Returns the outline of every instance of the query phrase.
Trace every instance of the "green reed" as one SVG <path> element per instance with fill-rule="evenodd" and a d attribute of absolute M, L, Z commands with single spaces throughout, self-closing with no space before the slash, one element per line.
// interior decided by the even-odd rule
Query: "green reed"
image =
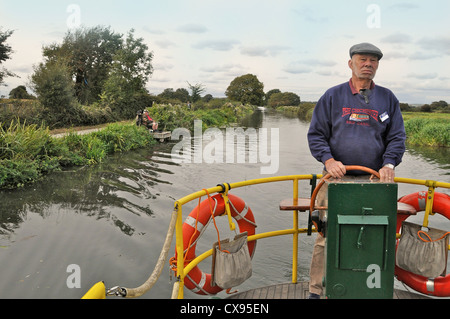
<path fill-rule="evenodd" d="M 84 135 L 79 135 L 74 131 L 61 138 L 53 138 L 47 128 L 18 122 L 12 122 L 7 129 L 0 128 L 0 188 L 17 188 L 35 182 L 48 173 L 69 166 L 93 165 L 102 162 L 107 156 L 116 152 L 121 152 L 151 145 L 154 141 L 146 129 L 130 124 L 112 124 L 100 131 Z"/>

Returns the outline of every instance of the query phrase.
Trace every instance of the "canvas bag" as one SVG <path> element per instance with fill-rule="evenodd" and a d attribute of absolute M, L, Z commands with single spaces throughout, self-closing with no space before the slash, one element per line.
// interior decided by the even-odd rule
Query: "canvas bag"
<path fill-rule="evenodd" d="M 252 276 L 252 265 L 247 243 L 247 232 L 244 233 L 237 235 L 233 241 L 227 239 L 213 245 L 212 281 L 212 286 L 216 285 L 224 289 L 228 289 L 239 285 Z"/>
<path fill-rule="evenodd" d="M 426 232 L 422 230 L 422 226 L 404 221 L 402 224 L 401 237 L 397 248 L 396 259 L 397 266 L 412 273 L 429 278 L 434 278 L 438 276 L 445 276 L 447 263 L 448 251 L 449 233 L 438 229 L 430 228 Z"/>

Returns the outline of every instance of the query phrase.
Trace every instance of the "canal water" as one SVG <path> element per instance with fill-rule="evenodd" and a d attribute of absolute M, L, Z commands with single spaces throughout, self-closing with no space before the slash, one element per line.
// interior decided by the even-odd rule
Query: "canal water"
<path fill-rule="evenodd" d="M 94 283 L 103 280 L 107 287 L 120 286 L 132 288 L 141 285 L 152 272 L 163 244 L 175 200 L 196 191 L 226 182 L 230 183 L 269 176 L 320 173 L 323 167 L 310 156 L 306 136 L 309 124 L 298 119 L 258 111 L 242 125 L 254 128 L 259 136 L 267 132 L 268 145 L 258 144 L 256 149 L 264 151 L 256 164 L 250 161 L 254 148 L 245 143 L 246 161 L 229 163 L 225 161 L 209 164 L 205 156 L 201 163 L 182 161 L 171 153 L 175 146 L 179 146 L 178 141 L 155 145 L 150 148 L 112 156 L 102 164 L 94 167 L 75 168 L 51 174 L 38 183 L 20 190 L 0 192 L 0 298 L 64 298 L 79 299 Z M 256 232 L 292 228 L 292 212 L 279 212 L 279 201 L 292 195 L 292 182 L 283 182 L 236 189 L 230 192 L 243 198 L 253 211 L 258 225 Z M 257 243 L 253 265 L 253 277 L 236 289 L 242 290 L 291 280 L 292 238 L 288 236 L 261 240 Z M 397 176 L 450 182 L 450 159 L 448 150 L 408 149 L 403 162 L 396 170 Z M 299 245 L 300 254 L 298 280 L 307 280 L 312 247 L 315 235 L 310 237 L 301 235 Z M 169 298 L 172 290 L 171 272 L 166 265 L 158 283 L 142 298 Z M 197 252 L 210 249 L 218 234 L 211 225 L 197 246 Z M 227 218 L 218 218 L 221 239 L 234 236 L 227 229 Z M 426 189 L 419 186 L 401 184 L 399 188 L 399 196 Z M 300 196 L 310 197 L 309 182 L 303 180 L 300 184 Z M 269 168 L 268 157 L 277 169 L 273 174 L 261 174 L 263 168 Z M 191 145 L 193 154 L 199 149 L 198 138 L 193 136 Z M 433 217 L 438 226 L 450 229 L 447 221 Z M 197 201 L 187 205 L 183 211 L 186 216 L 196 205 Z M 279 152 L 279 162 L 269 156 L 271 150 Z M 300 216 L 301 226 L 305 227 L 308 216 L 304 213 Z M 186 290 L 185 298 L 199 298 L 196 294 Z M 206 272 L 210 272 L 210 261 L 200 266 Z M 279 142 L 274 145 L 269 141 L 275 136 Z M 204 138 L 203 149 L 211 146 Z M 174 243 L 169 256 L 174 255 Z M 225 297 L 223 292 L 217 296 Z"/>

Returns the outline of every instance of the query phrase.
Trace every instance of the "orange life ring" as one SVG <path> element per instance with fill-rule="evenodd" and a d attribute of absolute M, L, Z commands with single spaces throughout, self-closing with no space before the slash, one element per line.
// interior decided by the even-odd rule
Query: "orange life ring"
<path fill-rule="evenodd" d="M 398 280 L 400 280 L 413 289 L 424 294 L 442 297 L 446 297 L 450 296 L 450 274 L 444 277 L 428 278 L 409 272 L 395 265 L 395 274 Z M 446 194 L 435 192 L 434 196 L 432 212 L 440 214 L 450 220 L 450 196 Z M 421 191 L 404 196 L 397 201 L 408 204 L 414 207 L 418 211 L 424 211 L 426 206 L 427 196 L 427 191 Z M 406 214 L 397 214 L 397 234 L 399 231 L 403 221 L 407 219 L 410 216 Z"/>
<path fill-rule="evenodd" d="M 205 200 L 200 203 L 200 207 L 195 207 L 191 212 L 185 221 L 182 227 L 183 233 L 183 243 L 185 255 L 185 265 L 196 257 L 195 252 L 196 244 L 203 230 L 208 224 L 212 218 L 210 205 L 213 205 L 213 213 L 215 217 L 220 216 L 226 213 L 225 203 L 221 194 L 217 194 Z M 252 211 L 242 199 L 232 194 L 228 194 L 231 215 L 236 221 L 238 225 L 240 233 L 247 232 L 249 236 L 254 235 L 256 226 L 254 217 Z M 185 286 L 195 293 L 202 295 L 213 295 L 218 293 L 224 289 L 216 285 L 217 286 L 211 287 L 211 274 L 205 273 L 196 265 L 187 275 L 185 279 Z M 253 257 L 256 241 L 250 241 L 248 245 L 250 256 Z M 210 202 L 213 199 L 214 203 Z M 190 247 L 187 246 L 191 243 Z"/>

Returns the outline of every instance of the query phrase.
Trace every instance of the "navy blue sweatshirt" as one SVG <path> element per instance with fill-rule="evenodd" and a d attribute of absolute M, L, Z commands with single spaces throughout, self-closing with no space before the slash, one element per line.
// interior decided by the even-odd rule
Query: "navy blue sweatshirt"
<path fill-rule="evenodd" d="M 356 91 L 350 81 L 334 87 L 326 91 L 324 95 L 320 98 L 314 110 L 308 134 L 308 141 L 311 153 L 317 160 L 323 163 L 331 158 L 341 162 L 345 165 L 358 165 L 365 166 L 377 171 L 385 165 L 390 164 L 396 166 L 401 162 L 405 149 L 405 141 L 406 137 L 403 120 L 400 109 L 398 100 L 390 90 L 372 83 L 371 89 L 364 95 Z M 357 174 L 362 172 L 350 172 L 350 174 Z"/>

